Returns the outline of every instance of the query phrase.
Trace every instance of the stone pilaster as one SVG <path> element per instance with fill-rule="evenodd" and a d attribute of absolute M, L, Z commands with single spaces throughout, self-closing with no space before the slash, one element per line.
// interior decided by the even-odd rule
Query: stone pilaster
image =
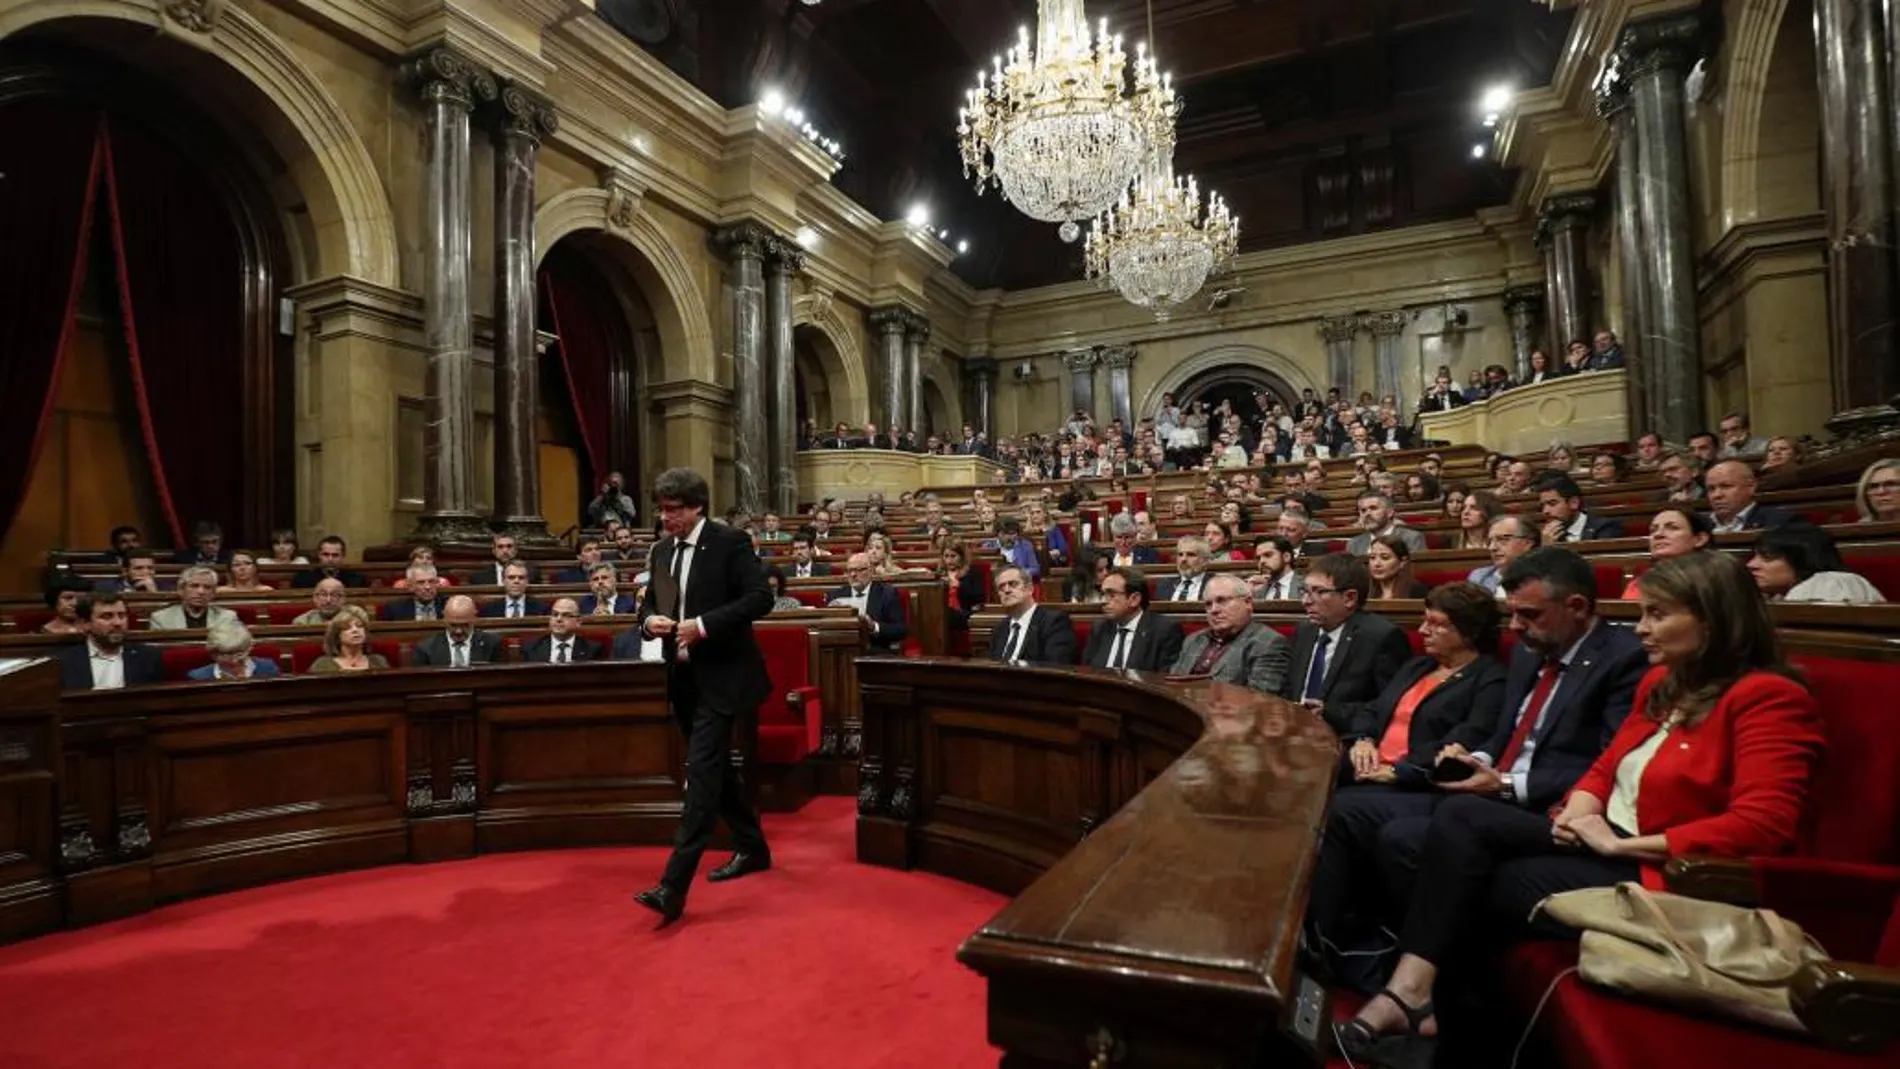
<path fill-rule="evenodd" d="M 1139 349 L 1130 345 L 1103 346 L 1100 351 L 1100 361 L 1109 371 L 1108 381 L 1111 417 L 1122 421 L 1124 427 L 1132 433 L 1135 425 L 1132 409 L 1132 366 L 1139 354 Z"/>
<path fill-rule="evenodd" d="M 542 139 L 557 131 L 559 121 L 551 104 L 516 85 L 505 84 L 491 113 L 495 163 L 494 373 L 495 377 L 495 499 L 491 521 L 495 529 L 513 534 L 520 542 L 552 542 L 539 500 L 539 447 L 536 423 L 538 400 L 536 329 L 536 243 L 535 224 L 537 155 Z M 594 471 L 587 485 L 598 485 L 607 472 Z"/>
<path fill-rule="evenodd" d="M 1509 288 L 1504 292 L 1502 301 L 1511 333 L 1516 373 L 1520 382 L 1526 380 L 1531 373 L 1531 352 L 1542 346 L 1545 288 L 1541 285 L 1522 285 Z M 1546 349 L 1547 361 L 1555 357 Z M 1550 368 L 1554 370 L 1556 364 L 1550 363 Z"/>
<path fill-rule="evenodd" d="M 1643 243 L 1640 204 L 1640 152 L 1635 117 L 1627 86 L 1619 80 L 1606 83 L 1598 92 L 1596 105 L 1599 116 L 1611 125 L 1615 142 L 1615 176 L 1614 221 L 1623 320 L 1616 325 L 1627 364 L 1626 380 L 1630 426 L 1640 435 L 1656 421 L 1651 402 L 1654 367 L 1642 343 L 1649 332 L 1650 269 Z"/>
<path fill-rule="evenodd" d="M 1343 396 L 1356 396 L 1353 386 L 1353 339 L 1363 325 L 1358 317 L 1346 316 L 1323 318 L 1320 322 L 1319 332 L 1326 345 L 1329 381 L 1326 386 L 1339 388 Z"/>
<path fill-rule="evenodd" d="M 1363 326 L 1373 336 L 1375 363 L 1375 392 L 1378 397 L 1389 395 L 1400 397 L 1403 332 L 1413 317 L 1404 310 L 1371 314 L 1364 317 Z"/>
<path fill-rule="evenodd" d="M 966 399 L 966 421 L 982 433 L 987 441 L 995 442 L 995 393 L 998 371 L 997 361 L 990 357 L 971 357 L 963 360 L 962 369 Z"/>
<path fill-rule="evenodd" d="M 905 336 L 912 314 L 900 306 L 888 306 L 870 310 L 866 319 L 877 340 L 877 363 L 883 375 L 883 405 L 873 416 L 881 430 L 887 430 L 890 425 L 903 423 L 909 411 L 906 390 L 906 359 Z"/>
<path fill-rule="evenodd" d="M 922 377 L 923 356 L 931 333 L 930 323 L 922 316 L 912 312 L 905 326 L 904 371 L 906 394 L 905 417 L 900 421 L 904 430 L 917 433 L 921 442 L 925 410 L 923 402 Z M 950 428 L 935 428 L 939 433 L 948 433 Z"/>
<path fill-rule="evenodd" d="M 1588 341 L 1594 333 L 1590 298 L 1592 289 L 1587 256 L 1589 222 L 1597 207 L 1597 198 L 1591 192 L 1550 197 L 1544 202 L 1540 217 L 1540 228 L 1548 235 L 1545 245 L 1550 290 L 1547 299 L 1557 352 L 1561 354 L 1571 341 L 1581 338 Z"/>
<path fill-rule="evenodd" d="M 1062 363 L 1069 376 L 1069 412 L 1065 412 L 1062 422 L 1066 423 L 1070 414 L 1079 409 L 1095 417 L 1095 384 L 1094 369 L 1100 361 L 1100 354 L 1093 348 L 1062 353 Z"/>
<path fill-rule="evenodd" d="M 427 355 L 424 509 L 415 537 L 436 542 L 484 540 L 488 529 L 474 510 L 473 465 L 473 325 L 470 290 L 471 232 L 470 161 L 470 115 L 477 104 L 494 100 L 498 92 L 494 78 L 463 55 L 443 46 L 413 56 L 402 68 L 403 80 L 415 91 L 425 108 L 424 247 L 424 312 Z"/>
<path fill-rule="evenodd" d="M 768 470 L 770 463 L 766 415 L 765 306 L 764 258 L 768 245 L 777 239 L 768 229 L 754 222 L 747 221 L 720 229 L 712 237 L 713 246 L 725 255 L 731 267 L 730 290 L 733 302 L 732 324 L 734 472 L 736 505 L 754 516 L 765 511 L 768 494 Z"/>
<path fill-rule="evenodd" d="M 766 398 L 770 467 L 769 498 L 773 510 L 786 517 L 796 512 L 798 501 L 796 468 L 797 428 L 792 279 L 804 270 L 805 254 L 793 243 L 775 239 L 768 243 L 765 264 L 766 363 L 769 385 Z"/>

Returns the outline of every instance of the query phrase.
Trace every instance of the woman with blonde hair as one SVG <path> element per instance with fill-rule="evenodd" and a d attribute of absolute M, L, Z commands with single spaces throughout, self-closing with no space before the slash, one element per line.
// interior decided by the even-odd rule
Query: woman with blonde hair
<path fill-rule="evenodd" d="M 1558 440 L 1553 442 L 1547 453 L 1547 469 L 1570 473 L 1576 464 L 1576 449 L 1569 441 Z"/>
<path fill-rule="evenodd" d="M 1806 460 L 1805 450 L 1799 440 L 1786 436 L 1777 436 L 1769 441 L 1757 474 L 1763 474 L 1780 469 L 1797 467 Z"/>
<path fill-rule="evenodd" d="M 1900 458 L 1884 458 L 1871 463 L 1861 477 L 1857 486 L 1855 498 L 1861 523 L 1900 521 Z"/>
<path fill-rule="evenodd" d="M 316 659 L 308 670 L 311 674 L 328 673 L 345 673 L 388 669 L 389 665 L 383 657 L 368 650 L 369 616 L 359 606 L 345 605 L 330 620 L 324 635 L 324 655 Z"/>

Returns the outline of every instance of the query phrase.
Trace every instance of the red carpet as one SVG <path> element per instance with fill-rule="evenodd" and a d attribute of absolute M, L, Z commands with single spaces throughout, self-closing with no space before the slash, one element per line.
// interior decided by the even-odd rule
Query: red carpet
<path fill-rule="evenodd" d="M 410 1069 L 499 1067 L 714 1066 L 830 1069 L 995 1066 L 998 1055 L 986 1045 L 982 982 L 953 959 L 956 946 L 1004 903 L 996 895 L 941 878 L 857 865 L 853 859 L 854 799 L 822 797 L 796 816 L 766 817 L 776 869 L 724 885 L 695 884 L 685 921 L 662 933 L 628 895 L 654 882 L 666 855 L 652 848 L 491 855 L 460 862 L 367 870 L 204 898 L 118 923 L 48 936 L 0 950 L 0 1068 L 141 1066 L 145 1069 L 290 1066 Z"/>

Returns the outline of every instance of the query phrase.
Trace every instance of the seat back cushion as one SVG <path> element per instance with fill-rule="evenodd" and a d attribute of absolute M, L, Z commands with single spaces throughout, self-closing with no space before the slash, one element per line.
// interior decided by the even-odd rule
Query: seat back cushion
<path fill-rule="evenodd" d="M 168 646 L 161 648 L 161 678 L 167 681 L 181 681 L 186 679 L 190 671 L 211 663 L 210 652 L 204 645 L 195 644 Z"/>
<path fill-rule="evenodd" d="M 1835 657 L 1795 655 L 1792 663 L 1804 673 L 1824 716 L 1827 746 L 1823 769 L 1810 788 L 1801 854 L 1835 860 L 1874 863 L 1900 863 L 1900 794 L 1893 785 L 1900 782 L 1900 718 L 1894 717 L 1891 696 L 1900 692 L 1900 664 Z"/>

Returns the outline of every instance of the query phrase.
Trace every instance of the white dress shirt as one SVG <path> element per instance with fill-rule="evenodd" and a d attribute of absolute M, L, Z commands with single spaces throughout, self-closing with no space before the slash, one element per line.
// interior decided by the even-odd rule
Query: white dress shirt
<path fill-rule="evenodd" d="M 1179 578 L 1171 594 L 1170 600 L 1177 601 L 1190 601 L 1199 600 L 1205 584 L 1206 574 L 1203 573 L 1191 576 L 1183 576 Z"/>
<path fill-rule="evenodd" d="M 1119 633 L 1111 640 L 1107 667 L 1118 669 L 1125 668 L 1127 661 L 1132 653 L 1132 648 L 1143 613 L 1138 611 L 1134 616 L 1119 624 L 1115 624 L 1111 621 L 1103 621 L 1115 627 Z"/>
<path fill-rule="evenodd" d="M 122 689 L 125 685 L 124 665 L 122 649 L 115 649 L 109 652 L 103 651 L 89 639 L 90 665 L 94 689 Z"/>
<path fill-rule="evenodd" d="M 1541 727 L 1548 718 L 1565 680 L 1576 653 L 1597 627 L 1602 626 L 1602 620 L 1592 620 L 1591 627 L 1568 648 L 1559 660 L 1566 670 L 1558 674 L 1546 698 L 1537 723 L 1532 725 L 1516 760 L 1510 769 L 1502 770 L 1506 779 L 1511 783 L 1514 797 L 1520 805 L 1525 804 L 1529 796 L 1528 779 Z M 1534 685 L 1518 708 L 1512 711 L 1511 722 L 1514 726 L 1536 692 Z M 1480 752 L 1472 755 L 1486 765 L 1494 763 L 1495 755 Z"/>
<path fill-rule="evenodd" d="M 1033 604 L 1019 616 L 1008 621 L 1006 625 L 1016 629 L 1016 633 L 1012 642 L 1006 647 L 1004 661 L 1008 663 L 1021 663 L 1021 651 L 1027 640 L 1030 626 L 1036 606 Z"/>
<path fill-rule="evenodd" d="M 572 647 L 573 639 L 570 637 L 554 638 L 550 645 L 550 663 L 564 664 L 572 662 Z"/>

